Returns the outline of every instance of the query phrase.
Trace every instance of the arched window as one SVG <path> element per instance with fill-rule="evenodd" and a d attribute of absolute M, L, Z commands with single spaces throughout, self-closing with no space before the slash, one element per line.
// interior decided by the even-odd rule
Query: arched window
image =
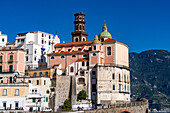
<path fill-rule="evenodd" d="M 83 41 L 85 41 L 85 38 L 83 38 Z"/>
<path fill-rule="evenodd" d="M 61 59 L 65 58 L 63 57 L 65 56 L 61 56 Z"/>
<path fill-rule="evenodd" d="M 54 59 L 54 56 L 52 56 L 51 59 Z"/>
<path fill-rule="evenodd" d="M 39 72 L 39 76 L 41 77 L 42 76 L 42 72 Z"/>
<path fill-rule="evenodd" d="M 34 74 L 34 77 L 38 76 L 37 75 L 36 71 Z"/>
<path fill-rule="evenodd" d="M 79 78 L 78 81 L 79 84 L 85 84 L 85 79 L 83 78 Z"/>
<path fill-rule="evenodd" d="M 78 51 L 81 51 L 82 48 L 78 48 Z"/>
<path fill-rule="evenodd" d="M 93 53 L 93 56 L 96 56 L 96 53 Z"/>
<path fill-rule="evenodd" d="M 80 24 L 80 29 L 81 31 L 82 27 Z"/>
<path fill-rule="evenodd" d="M 70 72 L 73 72 L 74 71 L 73 67 L 70 67 Z"/>
<path fill-rule="evenodd" d="M 72 58 L 76 58 L 76 55 L 72 55 Z"/>
<path fill-rule="evenodd" d="M 76 37 L 75 42 L 78 42 L 78 38 L 77 39 Z"/>

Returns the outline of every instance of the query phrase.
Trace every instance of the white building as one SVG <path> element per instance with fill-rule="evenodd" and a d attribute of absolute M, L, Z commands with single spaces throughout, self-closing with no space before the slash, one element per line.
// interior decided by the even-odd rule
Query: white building
<path fill-rule="evenodd" d="M 45 68 L 47 65 L 47 58 L 46 54 L 49 53 L 51 53 L 54 49 L 54 44 L 59 43 L 60 43 L 60 40 L 57 35 L 53 36 L 54 35 L 50 34 L 44 32 L 38 31 L 33 31 L 35 32 L 30 32 L 17 34 L 16 41 L 16 46 L 19 48 L 24 48 L 22 49 L 26 50 L 26 55 L 25 59 L 26 63 L 26 69 L 32 69 L 41 68 Z"/>
<path fill-rule="evenodd" d="M 28 93 L 27 98 L 25 109 L 27 111 L 42 111 L 46 109 L 47 108 L 49 108 L 49 103 L 48 105 L 49 101 L 50 89 L 51 84 L 50 79 L 49 77 L 29 77 L 28 79 L 29 85 L 29 89 Z"/>
<path fill-rule="evenodd" d="M 3 34 L 2 35 L 0 30 L 0 46 L 3 47 L 6 45 L 7 41 L 7 35 Z"/>
<path fill-rule="evenodd" d="M 29 87 L 27 83 L 8 83 L 10 84 L 5 83 L 1 83 L 0 86 L 0 108 L 1 110 L 5 109 L 6 111 L 6 109 L 11 110 L 15 110 L 13 109 L 17 110 L 19 109 L 21 110 L 25 108 L 26 98 L 26 97 L 28 93 L 27 90 L 28 92 L 28 87 Z"/>

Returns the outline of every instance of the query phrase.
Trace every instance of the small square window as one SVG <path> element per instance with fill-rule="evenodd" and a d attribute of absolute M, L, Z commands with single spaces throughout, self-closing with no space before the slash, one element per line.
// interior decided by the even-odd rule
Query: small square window
<path fill-rule="evenodd" d="M 15 96 L 19 96 L 19 89 L 16 89 L 15 92 Z"/>
<path fill-rule="evenodd" d="M 7 96 L 7 89 L 3 89 L 3 96 Z"/>

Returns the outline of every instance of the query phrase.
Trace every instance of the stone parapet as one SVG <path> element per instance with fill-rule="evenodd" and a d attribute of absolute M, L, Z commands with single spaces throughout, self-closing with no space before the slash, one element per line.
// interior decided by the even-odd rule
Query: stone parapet
<path fill-rule="evenodd" d="M 123 112 L 132 113 L 149 113 L 148 110 L 148 102 L 146 101 L 139 101 L 141 102 L 135 101 L 137 102 L 133 102 L 121 104 L 114 104 L 110 106 L 109 105 L 107 109 L 104 105 L 103 108 L 96 109 L 90 110 L 83 111 L 86 113 L 104 113 L 102 112 L 107 113 L 119 113 Z"/>

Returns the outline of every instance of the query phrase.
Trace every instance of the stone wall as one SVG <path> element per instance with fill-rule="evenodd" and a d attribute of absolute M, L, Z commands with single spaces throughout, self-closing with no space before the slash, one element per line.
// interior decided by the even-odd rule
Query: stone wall
<path fill-rule="evenodd" d="M 56 86 L 55 93 L 56 91 L 55 106 L 55 111 L 57 111 L 59 107 L 63 105 L 65 100 L 68 99 L 69 99 L 70 85 L 70 76 L 56 76 Z"/>
<path fill-rule="evenodd" d="M 149 113 L 148 110 L 148 102 L 131 102 L 133 103 L 125 104 L 116 104 L 109 107 L 111 108 L 104 108 L 92 110 L 86 110 L 85 113 L 119 113 L 123 112 L 132 113 Z"/>

